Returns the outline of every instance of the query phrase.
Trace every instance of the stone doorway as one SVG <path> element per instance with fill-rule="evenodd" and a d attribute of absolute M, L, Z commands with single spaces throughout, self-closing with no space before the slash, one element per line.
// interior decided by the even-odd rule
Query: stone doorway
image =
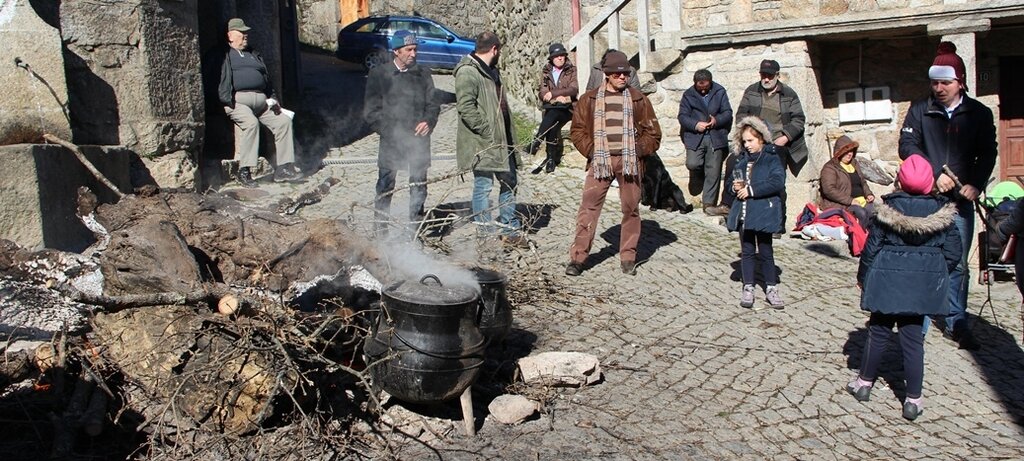
<path fill-rule="evenodd" d="M 1018 78 L 1024 70 L 1024 56 L 1015 56 L 1000 58 L 999 119 L 1000 173 L 1000 180 L 1013 179 L 1019 177 L 1024 178 L 1024 88 L 1017 84 Z"/>

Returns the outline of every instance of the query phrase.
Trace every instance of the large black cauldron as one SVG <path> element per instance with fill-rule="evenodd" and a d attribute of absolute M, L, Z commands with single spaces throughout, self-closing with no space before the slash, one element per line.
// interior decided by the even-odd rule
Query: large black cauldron
<path fill-rule="evenodd" d="M 475 290 L 464 286 L 444 286 L 434 275 L 426 275 L 419 281 L 404 281 L 393 284 L 382 291 L 382 311 L 371 334 L 364 343 L 364 352 L 371 366 L 370 373 L 375 384 L 397 398 L 413 403 L 432 403 L 445 401 L 457 397 L 476 380 L 483 362 L 486 343 L 476 323 L 479 298 Z"/>
<path fill-rule="evenodd" d="M 502 341 L 507 335 L 511 328 L 513 317 L 511 306 L 508 300 L 506 292 L 507 277 L 499 272 L 479 267 L 475 267 L 471 269 L 480 286 L 480 306 L 478 322 L 481 332 L 490 344 L 496 344 Z"/>

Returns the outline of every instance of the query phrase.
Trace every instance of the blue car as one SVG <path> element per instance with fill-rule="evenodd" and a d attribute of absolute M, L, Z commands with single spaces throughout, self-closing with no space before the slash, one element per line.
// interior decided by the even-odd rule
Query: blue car
<path fill-rule="evenodd" d="M 427 18 L 404 16 L 380 16 L 363 18 L 345 27 L 339 32 L 336 56 L 341 60 L 363 64 L 365 68 L 369 69 L 390 61 L 392 57 L 388 44 L 391 37 L 399 30 L 407 30 L 417 35 L 418 43 L 417 63 L 432 68 L 453 69 L 462 58 L 474 51 L 476 41 L 460 37 L 445 26 Z"/>

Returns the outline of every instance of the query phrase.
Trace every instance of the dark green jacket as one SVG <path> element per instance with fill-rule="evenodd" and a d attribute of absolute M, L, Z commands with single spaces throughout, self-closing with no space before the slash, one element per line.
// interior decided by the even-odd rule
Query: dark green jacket
<path fill-rule="evenodd" d="M 510 172 L 508 155 L 518 155 L 509 144 L 504 117 L 501 111 L 500 101 L 495 80 L 488 70 L 471 54 L 464 57 L 454 69 L 455 81 L 456 105 L 459 117 L 456 148 L 457 164 L 460 169 L 493 172 Z M 516 165 L 520 164 L 517 157 Z"/>

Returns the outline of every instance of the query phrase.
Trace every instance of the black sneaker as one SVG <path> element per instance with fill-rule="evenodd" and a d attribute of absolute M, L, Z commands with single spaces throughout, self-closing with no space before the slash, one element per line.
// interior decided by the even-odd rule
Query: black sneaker
<path fill-rule="evenodd" d="M 535 175 L 538 174 L 545 169 L 545 168 L 548 164 L 548 163 L 547 159 L 545 161 L 541 163 L 533 169 L 530 173 Z"/>
<path fill-rule="evenodd" d="M 302 178 L 302 174 L 296 170 L 292 164 L 286 164 L 278 167 L 275 172 L 274 179 L 275 182 L 284 182 L 297 180 Z"/>
<path fill-rule="evenodd" d="M 254 188 L 258 187 L 257 182 L 252 178 L 250 167 L 243 167 L 239 169 L 237 177 L 237 181 L 243 186 L 247 188 Z"/>
<path fill-rule="evenodd" d="M 574 263 L 569 263 L 566 268 L 565 274 L 571 276 L 581 276 L 583 269 L 582 264 Z"/>
<path fill-rule="evenodd" d="M 557 165 L 554 161 L 549 160 L 546 164 L 545 169 L 546 174 L 547 173 L 553 173 Z"/>

